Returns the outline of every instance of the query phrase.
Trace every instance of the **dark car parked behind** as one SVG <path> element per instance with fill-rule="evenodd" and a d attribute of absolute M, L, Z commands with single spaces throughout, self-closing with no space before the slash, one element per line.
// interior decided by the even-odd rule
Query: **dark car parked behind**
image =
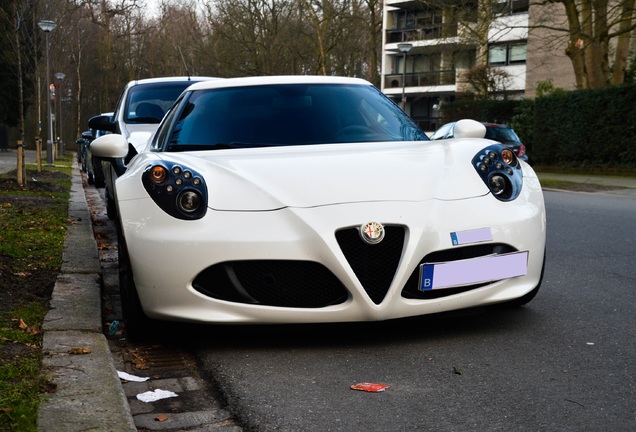
<path fill-rule="evenodd" d="M 496 141 L 511 149 L 518 158 L 527 162 L 528 158 L 525 146 L 512 128 L 506 125 L 483 122 L 484 126 L 486 126 L 486 133 L 485 138 Z M 452 122 L 444 125 L 437 129 L 430 138 L 432 140 L 448 139 L 454 137 L 454 127 L 456 122 Z"/>

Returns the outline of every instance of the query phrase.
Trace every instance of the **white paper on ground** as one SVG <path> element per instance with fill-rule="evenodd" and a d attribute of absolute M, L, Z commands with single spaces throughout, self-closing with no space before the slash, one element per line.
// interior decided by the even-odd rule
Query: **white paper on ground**
<path fill-rule="evenodd" d="M 136 398 L 141 401 L 146 403 L 172 397 L 177 397 L 178 395 L 176 393 L 169 391 L 159 389 L 155 389 L 157 390 L 145 392 L 137 395 Z"/>
<path fill-rule="evenodd" d="M 146 381 L 150 378 L 148 377 L 140 377 L 129 374 L 125 372 L 117 371 L 119 378 L 127 381 L 134 382 L 142 382 Z"/>

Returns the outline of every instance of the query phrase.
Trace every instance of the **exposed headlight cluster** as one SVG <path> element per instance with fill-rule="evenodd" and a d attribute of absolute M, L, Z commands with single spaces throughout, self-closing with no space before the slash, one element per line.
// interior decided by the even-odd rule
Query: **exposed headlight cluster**
<path fill-rule="evenodd" d="M 520 164 L 514 152 L 500 145 L 495 144 L 484 149 L 475 156 L 472 161 L 473 165 L 480 176 L 495 197 L 502 201 L 510 201 L 517 198 L 521 190 L 523 182 L 523 177 Z"/>
<path fill-rule="evenodd" d="M 207 209 L 207 188 L 202 176 L 195 171 L 167 161 L 161 161 L 148 166 L 142 175 L 142 182 L 149 195 L 160 208 L 173 217 L 185 220 L 193 220 L 202 218 L 205 214 Z"/>

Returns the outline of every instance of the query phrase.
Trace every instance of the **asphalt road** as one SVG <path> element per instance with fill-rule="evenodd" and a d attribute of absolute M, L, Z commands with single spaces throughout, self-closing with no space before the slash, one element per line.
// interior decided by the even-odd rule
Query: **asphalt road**
<path fill-rule="evenodd" d="M 0 175 L 16 169 L 17 165 L 17 150 L 14 148 L 4 151 L 0 152 Z M 35 164 L 36 160 L 36 152 L 28 149 L 25 153 L 25 163 L 30 164 Z M 46 156 L 43 156 L 43 164 L 46 160 Z"/>
<path fill-rule="evenodd" d="M 596 194 L 545 192 L 548 212 L 548 258 L 543 288 L 528 306 L 517 309 L 489 309 L 466 315 L 402 320 L 393 322 L 323 326 L 252 327 L 192 327 L 193 349 L 198 356 L 204 374 L 223 390 L 231 409 L 247 430 L 270 431 L 494 431 L 636 431 L 636 259 L 636 200 L 631 197 Z M 351 390 L 350 386 L 363 381 L 390 385 L 386 391 L 377 394 Z"/>

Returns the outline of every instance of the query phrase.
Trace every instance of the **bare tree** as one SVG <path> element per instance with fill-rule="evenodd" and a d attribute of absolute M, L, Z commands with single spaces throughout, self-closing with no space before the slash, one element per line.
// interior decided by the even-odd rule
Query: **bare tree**
<path fill-rule="evenodd" d="M 134 11 L 139 9 L 141 5 L 138 0 L 69 0 L 85 9 L 89 15 L 92 23 L 98 26 L 101 30 L 103 34 L 103 43 L 98 53 L 103 55 L 102 60 L 104 66 L 100 74 L 103 78 L 101 85 L 101 92 L 108 98 L 100 102 L 100 110 L 104 111 L 115 105 L 115 98 L 121 87 L 117 74 L 113 78 L 113 72 L 117 72 L 119 64 L 115 61 L 113 56 L 114 48 L 113 49 L 114 40 L 118 35 L 114 33 L 118 18 L 124 18 L 131 15 Z M 117 90 L 117 93 L 110 92 L 113 87 Z"/>
<path fill-rule="evenodd" d="M 486 100 L 502 94 L 505 99 L 510 76 L 506 71 L 500 68 L 493 67 L 486 65 L 479 65 L 466 72 L 464 77 L 473 90 L 476 99 Z"/>
<path fill-rule="evenodd" d="M 636 18 L 634 12 L 635 0 L 600 0 L 590 1 L 562 0 L 537 1 L 531 6 L 537 11 L 535 21 L 530 27 L 549 30 L 554 34 L 553 38 L 560 42 L 571 62 L 576 80 L 576 87 L 580 89 L 589 88 L 600 88 L 610 85 L 616 85 L 624 82 L 626 70 L 629 64 L 629 47 L 636 25 Z"/>
<path fill-rule="evenodd" d="M 0 40 L 0 50 L 1 56 L 3 88 L 1 93 L 0 112 L 0 124 L 18 128 L 18 145 L 17 150 L 17 181 L 20 186 L 26 186 L 26 177 L 24 155 L 23 149 L 26 144 L 25 129 L 25 109 L 30 103 L 29 97 L 32 93 L 26 83 L 32 82 L 35 75 L 31 64 L 26 61 L 30 56 L 34 47 L 32 27 L 28 26 L 35 7 L 34 1 L 23 1 L 13 0 L 0 6 L 0 26 L 3 30 L 3 34 Z"/>

